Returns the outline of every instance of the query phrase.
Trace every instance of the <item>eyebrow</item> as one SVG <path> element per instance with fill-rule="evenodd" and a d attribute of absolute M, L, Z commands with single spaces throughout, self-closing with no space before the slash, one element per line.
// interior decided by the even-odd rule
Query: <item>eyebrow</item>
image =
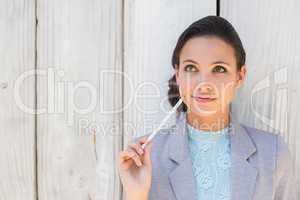
<path fill-rule="evenodd" d="M 230 64 L 223 61 L 216 61 L 211 64 L 224 64 L 228 65 Z M 185 62 L 191 62 L 197 64 L 198 64 L 196 61 L 189 59 L 182 61 Z"/>

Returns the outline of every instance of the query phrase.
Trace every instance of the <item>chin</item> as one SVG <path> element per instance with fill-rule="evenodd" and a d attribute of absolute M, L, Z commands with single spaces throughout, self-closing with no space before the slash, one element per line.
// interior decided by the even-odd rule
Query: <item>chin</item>
<path fill-rule="evenodd" d="M 199 105 L 196 107 L 192 107 L 192 112 L 198 115 L 205 116 L 207 116 L 212 115 L 217 113 L 217 109 L 215 107 L 203 106 L 199 106 Z"/>

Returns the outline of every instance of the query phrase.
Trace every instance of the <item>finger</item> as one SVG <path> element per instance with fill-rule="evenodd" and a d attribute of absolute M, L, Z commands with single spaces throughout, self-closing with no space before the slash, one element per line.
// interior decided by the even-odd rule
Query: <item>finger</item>
<path fill-rule="evenodd" d="M 147 166 L 151 165 L 151 150 L 153 145 L 154 144 L 150 141 L 146 146 L 144 150 L 145 151 L 144 156 L 144 162 Z"/>
<path fill-rule="evenodd" d="M 121 160 L 124 161 L 128 160 L 135 156 L 136 152 L 131 150 L 129 147 L 128 149 L 127 149 L 123 151 L 122 150 L 120 157 L 121 155 Z"/>
<path fill-rule="evenodd" d="M 142 165 L 141 161 L 140 161 L 137 153 L 132 150 L 128 149 L 126 150 L 122 152 L 121 151 L 119 162 L 120 164 L 118 165 L 122 166 L 126 166 L 124 167 L 125 169 L 127 165 L 127 169 L 132 163 L 133 161 L 137 166 L 141 166 Z"/>
<path fill-rule="evenodd" d="M 119 160 L 122 162 L 128 160 L 130 157 L 130 153 L 128 151 L 124 150 L 125 151 L 121 151 L 119 155 Z"/>
<path fill-rule="evenodd" d="M 148 137 L 144 136 L 146 137 L 141 138 L 138 142 L 141 146 L 141 148 L 143 144 L 147 146 L 147 144 L 144 144 L 150 142 L 146 140 L 148 140 Z M 144 151 L 145 148 L 146 147 L 142 148 Z"/>
<path fill-rule="evenodd" d="M 131 159 L 125 160 L 125 156 L 126 158 L 128 153 L 124 151 L 122 151 L 119 153 L 118 160 L 118 168 L 122 170 L 126 170 L 129 169 L 129 168 L 132 164 L 134 161 Z"/>
<path fill-rule="evenodd" d="M 139 143 L 132 143 L 128 145 L 130 147 L 134 149 L 136 149 L 134 150 L 140 154 L 138 155 L 142 155 L 144 152 L 144 151 Z"/>
<path fill-rule="evenodd" d="M 138 154 L 134 149 L 130 148 L 129 148 L 125 151 L 127 151 L 129 156 L 128 159 L 133 159 L 137 166 L 141 166 L 142 164 L 141 160 Z"/>

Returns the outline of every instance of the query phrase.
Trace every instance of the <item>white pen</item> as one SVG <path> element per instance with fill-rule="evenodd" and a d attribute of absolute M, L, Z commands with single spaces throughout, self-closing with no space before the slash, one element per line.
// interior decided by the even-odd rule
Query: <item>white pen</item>
<path fill-rule="evenodd" d="M 158 132 L 165 124 L 170 117 L 177 109 L 181 104 L 183 102 L 181 98 L 180 98 L 173 108 L 172 109 L 168 114 L 162 121 L 158 127 L 154 130 L 150 136 L 149 136 L 144 144 L 142 144 L 142 148 L 143 150 L 146 146 L 154 137 Z"/>

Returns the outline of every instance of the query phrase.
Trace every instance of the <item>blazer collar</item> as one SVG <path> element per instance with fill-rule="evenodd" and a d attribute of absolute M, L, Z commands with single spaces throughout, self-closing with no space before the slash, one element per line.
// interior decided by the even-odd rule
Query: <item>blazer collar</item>
<path fill-rule="evenodd" d="M 254 192 L 257 175 L 257 169 L 248 162 L 249 157 L 256 152 L 256 148 L 246 129 L 242 126 L 234 115 L 230 112 L 230 119 L 231 125 L 230 131 L 231 167 L 231 196 L 230 200 L 251 200 L 253 196 Z M 186 112 L 181 112 L 176 120 L 176 125 L 172 127 L 175 131 L 171 131 L 167 145 L 169 158 L 176 163 L 176 166 L 169 175 L 170 182 L 174 190 L 176 196 L 178 200 L 189 199 L 196 200 L 196 181 L 193 175 L 192 168 L 192 161 L 190 155 L 188 144 L 186 121 Z"/>

